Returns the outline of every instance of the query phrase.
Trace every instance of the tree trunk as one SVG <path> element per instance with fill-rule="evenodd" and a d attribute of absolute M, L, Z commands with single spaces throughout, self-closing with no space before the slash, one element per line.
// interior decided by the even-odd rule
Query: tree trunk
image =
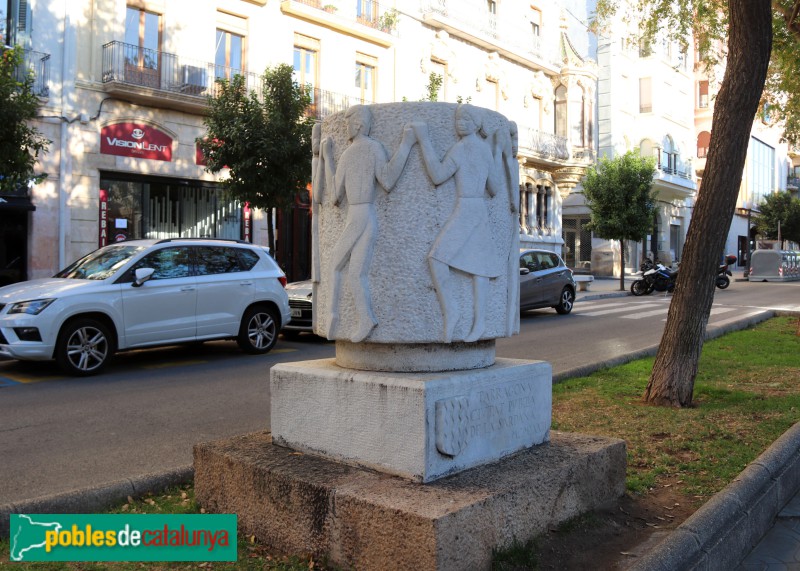
<path fill-rule="evenodd" d="M 704 175 L 687 235 L 680 271 L 662 339 L 643 399 L 653 404 L 683 407 L 692 405 L 693 388 L 713 298 L 718 259 L 724 247 L 739 191 L 753 121 L 764 85 L 772 44 L 772 14 L 770 0 L 729 0 L 730 10 L 727 65 L 723 81 L 714 107 L 712 135 Z"/>
<path fill-rule="evenodd" d="M 624 277 L 625 259 L 625 247 L 624 240 L 620 240 L 620 247 L 621 245 L 620 254 L 621 265 L 620 272 L 620 291 L 625 291 Z"/>
<path fill-rule="evenodd" d="M 271 256 L 274 258 L 276 257 L 275 241 L 275 237 L 273 221 L 273 208 L 266 208 L 266 212 L 268 229 L 268 247 L 269 247 Z"/>

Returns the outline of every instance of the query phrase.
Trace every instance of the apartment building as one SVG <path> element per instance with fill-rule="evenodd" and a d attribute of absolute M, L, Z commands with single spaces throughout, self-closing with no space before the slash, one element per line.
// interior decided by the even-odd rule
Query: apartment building
<path fill-rule="evenodd" d="M 737 256 L 737 267 L 746 268 L 749 254 L 757 245 L 759 236 L 753 222 L 753 215 L 758 213 L 758 206 L 768 194 L 789 190 L 797 193 L 800 170 L 800 155 L 783 140 L 779 118 L 763 113 L 754 119 L 736 208 L 727 237 L 724 254 L 733 254 Z M 695 165 L 699 188 L 701 186 L 713 125 L 714 100 L 725 71 L 724 58 L 719 64 L 710 69 L 700 62 L 695 62 L 695 106 L 696 156 Z"/>
<path fill-rule="evenodd" d="M 626 272 L 635 272 L 644 256 L 655 256 L 667 265 L 679 262 L 691 215 L 691 209 L 696 188 L 693 169 L 694 151 L 693 93 L 694 83 L 691 54 L 677 43 L 666 40 L 653 42 L 640 41 L 635 25 L 625 22 L 621 17 L 609 25 L 598 38 L 598 61 L 599 155 L 611 158 L 631 150 L 638 150 L 642 156 L 654 157 L 657 169 L 652 185 L 658 194 L 656 214 L 652 232 L 639 242 L 625 243 Z M 584 253 L 582 258 L 590 258 L 593 273 L 600 275 L 619 275 L 619 244 L 593 237 L 584 227 L 590 220 L 589 210 L 581 193 L 574 193 L 564 204 L 564 226 L 574 229 L 579 239 L 578 249 Z"/>
<path fill-rule="evenodd" d="M 262 70 L 278 63 L 292 63 L 299 82 L 312 86 L 312 111 L 318 119 L 354 104 L 421 99 L 434 72 L 443 78 L 438 100 L 468 102 L 500 111 L 518 124 L 521 192 L 520 239 L 523 244 L 562 251 L 561 205 L 596 156 L 596 65 L 585 57 L 589 41 L 585 26 L 570 29 L 569 19 L 586 22 L 581 2 L 522 3 L 511 0 L 398 0 L 387 5 L 367 0 L 8 0 L 9 41 L 25 47 L 32 61 L 46 68 L 41 77 L 41 110 L 35 125 L 53 142 L 40 167 L 50 177 L 21 198 L 12 220 L 0 211 L 0 227 L 17 237 L 12 254 L 24 260 L 24 278 L 44 277 L 78 257 L 108 242 L 145 237 L 200 236 L 242 238 L 266 244 L 266 216 L 227 196 L 215 175 L 206 172 L 195 140 L 204 135 L 203 116 L 216 79 L 244 74 L 251 89 L 259 91 Z M 276 257 L 291 279 L 303 279 L 308 273 L 309 198 L 298 195 L 294 209 L 279 216 Z"/>

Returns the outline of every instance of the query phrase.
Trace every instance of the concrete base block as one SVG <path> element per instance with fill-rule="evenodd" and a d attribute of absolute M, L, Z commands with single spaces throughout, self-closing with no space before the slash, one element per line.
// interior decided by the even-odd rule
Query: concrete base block
<path fill-rule="evenodd" d="M 326 557 L 331 563 L 364 571 L 401 569 L 430 570 L 490 570 L 492 550 L 509 546 L 515 540 L 524 541 L 575 516 L 608 504 L 623 495 L 626 465 L 625 443 L 621 440 L 552 431 L 550 443 L 535 447 L 483 466 L 425 484 L 292 451 L 272 444 L 270 433 L 258 433 L 194 446 L 195 487 L 197 502 L 211 512 L 238 514 L 239 530 L 283 552 Z"/>
<path fill-rule="evenodd" d="M 332 359 L 277 364 L 271 370 L 271 426 L 274 443 L 304 452 L 425 482 L 490 462 L 547 441 L 551 424 L 552 394 L 552 367 L 544 361 L 499 359 L 490 367 L 470 370 L 407 373 L 363 371 L 342 368 Z"/>

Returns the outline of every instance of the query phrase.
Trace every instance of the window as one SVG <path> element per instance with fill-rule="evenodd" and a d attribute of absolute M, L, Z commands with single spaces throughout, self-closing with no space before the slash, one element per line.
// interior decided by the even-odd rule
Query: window
<path fill-rule="evenodd" d="M 244 63 L 244 36 L 221 29 L 216 29 L 215 58 L 215 77 L 229 79 L 235 75 L 243 73 Z"/>
<path fill-rule="evenodd" d="M 584 91 L 580 88 L 576 86 L 571 91 L 570 95 L 569 112 L 569 117 L 572 131 L 571 144 L 577 147 L 586 147 L 585 112 Z"/>
<path fill-rule="evenodd" d="M 648 113 L 652 112 L 652 97 L 651 78 L 640 78 L 639 83 L 639 109 L 640 113 Z"/>
<path fill-rule="evenodd" d="M 709 104 L 708 91 L 709 93 L 709 83 L 706 79 L 698 82 L 698 101 L 697 108 L 707 108 Z"/>
<path fill-rule="evenodd" d="M 750 200 L 756 203 L 760 202 L 763 197 L 774 191 L 775 149 L 755 138 L 751 137 L 748 149 L 747 170 L 747 181 L 750 192 Z"/>
<path fill-rule="evenodd" d="M 487 0 L 487 5 L 488 13 L 494 15 L 498 14 L 497 13 L 497 2 L 494 0 Z"/>
<path fill-rule="evenodd" d="M 555 90 L 555 111 L 554 115 L 555 119 L 555 135 L 563 137 L 567 137 L 568 133 L 567 114 L 567 91 L 565 86 L 561 85 Z"/>
<path fill-rule="evenodd" d="M 649 57 L 653 55 L 653 51 L 651 42 L 644 38 L 639 39 L 639 58 L 645 58 Z"/>
<path fill-rule="evenodd" d="M 220 247 L 198 247 L 195 249 L 197 272 L 198 275 L 208 275 L 230 273 L 243 271 L 239 261 L 236 248 Z"/>
<path fill-rule="evenodd" d="M 159 14 L 128 6 L 126 11 L 124 56 L 126 67 L 126 81 L 149 87 L 159 87 L 160 83 L 159 67 L 160 59 L 161 31 L 161 18 Z"/>
<path fill-rule="evenodd" d="M 378 5 L 372 0 L 356 0 L 356 15 L 359 22 L 373 27 L 377 27 L 378 19 Z"/>
<path fill-rule="evenodd" d="M 702 131 L 702 132 L 698 134 L 697 141 L 697 158 L 703 158 L 707 157 L 710 141 L 710 132 L 706 131 Z"/>
<path fill-rule="evenodd" d="M 376 72 L 377 62 L 376 58 L 362 54 L 358 54 L 355 66 L 355 94 L 363 103 L 371 103 L 375 101 L 376 83 Z"/>
<path fill-rule="evenodd" d="M 293 58 L 294 78 L 300 86 L 311 86 L 310 95 L 312 99 L 312 105 L 316 103 L 317 96 L 316 92 L 318 79 L 319 41 L 311 38 L 295 34 L 295 42 Z"/>
<path fill-rule="evenodd" d="M 532 33 L 537 39 L 540 35 L 541 21 L 541 11 L 535 8 L 531 8 L 530 20 Z"/>
<path fill-rule="evenodd" d="M 0 45 L 7 45 L 12 46 L 19 45 L 26 49 L 30 47 L 32 23 L 32 14 L 30 2 L 27 0 L 10 0 L 7 4 L 7 17 L 0 21 Z M 3 10 L 0 10 L 0 15 L 3 15 Z"/>
<path fill-rule="evenodd" d="M 185 246 L 180 247 L 169 247 L 161 249 L 148 255 L 143 258 L 132 267 L 129 273 L 134 276 L 136 269 L 145 268 L 153 268 L 154 272 L 150 280 L 182 278 L 189 277 L 191 268 L 190 257 L 190 248 Z"/>

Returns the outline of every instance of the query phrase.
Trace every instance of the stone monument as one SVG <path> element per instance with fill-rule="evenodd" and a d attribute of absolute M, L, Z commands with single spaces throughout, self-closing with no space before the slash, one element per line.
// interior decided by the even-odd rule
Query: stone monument
<path fill-rule="evenodd" d="M 486 568 L 492 549 L 621 495 L 624 483 L 624 444 L 561 437 L 561 447 L 537 447 L 550 441 L 552 372 L 549 363 L 496 358 L 495 339 L 519 332 L 518 174 L 516 126 L 497 112 L 468 105 L 420 102 L 356 106 L 325 119 L 314 135 L 313 179 L 314 325 L 317 334 L 336 341 L 336 358 L 275 365 L 271 371 L 271 439 L 254 437 L 232 444 L 199 446 L 196 450 L 196 484 L 200 501 L 217 510 L 236 511 L 251 533 L 260 528 L 265 539 L 284 549 L 324 553 L 337 562 L 362 568 L 404 568 L 397 563 L 408 555 L 416 568 Z M 369 519 L 391 536 L 393 529 L 407 528 L 409 533 L 375 554 Z M 250 491 L 214 479 L 249 481 L 265 493 L 260 499 Z M 423 544 L 432 551 L 429 564 L 412 555 Z M 546 492 L 553 478 L 563 489 L 549 498 Z M 470 546 L 441 542 L 460 535 Z M 293 489 L 299 499 L 292 509 L 279 509 L 291 500 Z M 268 505 L 255 514 L 251 504 L 265 501 Z M 286 526 L 297 519 L 310 522 L 304 527 Z M 584 474 L 590 456 L 593 474 Z M 576 456 L 559 454 L 571 446 Z M 259 445 L 268 448 L 257 461 Z M 283 484 L 286 498 L 274 490 Z M 358 508 L 345 509 L 351 499 Z"/>

